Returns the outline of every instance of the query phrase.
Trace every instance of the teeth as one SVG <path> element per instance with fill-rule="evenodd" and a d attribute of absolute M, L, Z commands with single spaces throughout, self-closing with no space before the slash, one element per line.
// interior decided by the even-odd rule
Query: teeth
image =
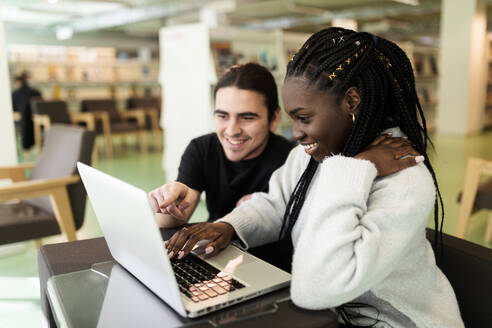
<path fill-rule="evenodd" d="M 310 149 L 318 145 L 318 144 L 316 141 L 315 143 L 303 145 L 304 148 L 306 149 Z"/>
<path fill-rule="evenodd" d="M 229 139 L 229 141 L 230 143 L 235 145 L 240 144 L 244 142 L 243 140 L 233 140 Z"/>

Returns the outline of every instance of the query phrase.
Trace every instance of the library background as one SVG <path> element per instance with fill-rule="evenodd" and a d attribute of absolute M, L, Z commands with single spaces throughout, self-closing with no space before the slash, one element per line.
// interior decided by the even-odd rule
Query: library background
<path fill-rule="evenodd" d="M 53 124 L 82 125 L 98 134 L 91 155 L 93 166 L 148 191 L 176 178 L 180 157 L 188 142 L 194 137 L 213 131 L 213 87 L 219 77 L 230 65 L 255 62 L 269 68 L 281 89 L 287 63 L 310 34 L 325 27 L 338 26 L 369 32 L 393 40 L 405 50 L 413 65 L 418 95 L 426 116 L 434 147 L 430 154 L 440 186 L 445 208 L 444 232 L 488 248 L 492 246 L 492 166 L 492 31 L 492 1 L 478 0 L 267 0 L 263 1 L 223 0 L 3 0 L 0 4 L 0 169 L 0 202 L 16 202 L 9 187 L 34 180 L 36 165 L 48 151 L 53 162 L 62 161 L 68 151 L 59 145 L 47 151 L 45 134 Z M 39 238 L 36 232 L 29 231 L 20 241 L 12 237 L 12 221 L 3 222 L 0 205 L 0 327 L 41 327 L 44 321 L 40 306 L 37 253 L 41 245 L 103 236 L 89 202 L 83 202 L 82 218 L 72 209 L 76 231 Z M 13 109 L 13 93 L 21 81 L 38 92 L 27 104 L 30 108 L 29 118 Z M 276 133 L 291 139 L 291 122 L 283 113 Z M 197 222 L 208 216 L 202 199 L 191 221 Z M 32 121 L 31 129 L 25 126 L 25 121 Z"/>

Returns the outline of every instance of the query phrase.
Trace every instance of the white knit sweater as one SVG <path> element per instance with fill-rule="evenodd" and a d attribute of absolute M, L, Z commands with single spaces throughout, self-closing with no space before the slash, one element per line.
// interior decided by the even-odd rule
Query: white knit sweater
<path fill-rule="evenodd" d="M 436 265 L 432 248 L 426 238 L 425 230 L 435 197 L 433 181 L 425 165 L 421 164 L 382 178 L 377 178 L 377 170 L 371 162 L 340 156 L 332 156 L 319 165 L 308 190 L 305 201 L 291 235 L 295 249 L 292 266 L 291 298 L 298 306 L 310 309 L 323 309 L 332 308 L 348 302 L 360 302 L 371 306 L 357 310 L 365 317 L 351 322 L 358 325 L 376 323 L 375 327 L 441 327 L 445 328 L 464 327 L 453 290 L 446 278 Z M 302 147 L 298 146 L 292 150 L 285 164 L 272 175 L 269 184 L 269 193 L 255 193 L 251 199 L 220 220 L 231 224 L 246 248 L 260 245 L 274 241 L 278 238 L 286 205 L 293 190 L 309 160 Z"/>

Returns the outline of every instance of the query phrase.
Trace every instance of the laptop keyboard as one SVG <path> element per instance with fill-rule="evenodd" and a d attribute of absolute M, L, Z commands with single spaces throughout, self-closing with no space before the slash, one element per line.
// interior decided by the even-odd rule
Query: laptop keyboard
<path fill-rule="evenodd" d="M 193 254 L 190 254 L 180 260 L 172 259 L 171 262 L 179 287 L 180 291 L 193 301 L 197 302 L 205 300 L 237 290 L 245 287 L 245 286 L 227 274 L 214 267 Z"/>

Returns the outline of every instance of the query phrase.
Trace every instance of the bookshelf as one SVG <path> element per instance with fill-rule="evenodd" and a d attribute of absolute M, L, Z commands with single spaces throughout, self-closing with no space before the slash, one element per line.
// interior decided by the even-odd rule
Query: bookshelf
<path fill-rule="evenodd" d="M 9 71 L 12 78 L 16 75 L 24 72 L 28 72 L 30 85 L 39 90 L 45 99 L 61 99 L 66 101 L 70 110 L 77 111 L 80 107 L 80 100 L 85 99 L 109 98 L 116 99 L 121 108 L 124 108 L 124 102 L 128 97 L 155 96 L 161 95 L 158 80 L 159 64 L 157 59 L 143 60 L 138 58 L 124 59 L 118 59 L 116 48 L 103 47 L 99 48 L 81 47 L 39 46 L 13 45 L 8 50 Z"/>

